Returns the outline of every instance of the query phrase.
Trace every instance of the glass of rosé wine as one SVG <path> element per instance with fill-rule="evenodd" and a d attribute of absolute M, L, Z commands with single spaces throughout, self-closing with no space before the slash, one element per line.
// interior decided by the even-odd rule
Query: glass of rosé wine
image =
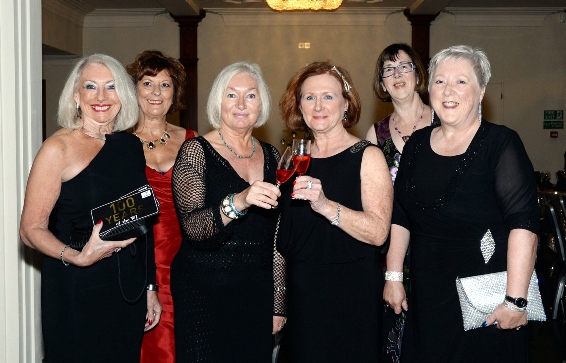
<path fill-rule="evenodd" d="M 296 167 L 293 161 L 293 154 L 291 148 L 287 147 L 283 154 L 282 154 L 280 159 L 278 165 L 276 173 L 276 183 L 277 187 L 289 180 L 294 173 Z"/>
<path fill-rule="evenodd" d="M 292 144 L 293 162 L 295 166 L 295 172 L 300 176 L 305 174 L 309 166 L 310 162 L 310 158 L 311 152 L 310 153 L 311 145 L 311 140 L 305 139 L 294 139 Z"/>

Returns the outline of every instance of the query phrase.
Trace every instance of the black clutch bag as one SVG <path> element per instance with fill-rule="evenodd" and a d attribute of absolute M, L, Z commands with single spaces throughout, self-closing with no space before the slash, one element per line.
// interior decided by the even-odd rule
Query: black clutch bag
<path fill-rule="evenodd" d="M 140 236 L 148 233 L 148 227 L 146 224 L 146 218 L 159 213 L 159 203 L 154 194 L 152 189 L 148 184 L 135 190 L 116 200 L 91 210 L 92 225 L 88 226 L 81 226 L 74 223 L 71 229 L 69 245 L 72 248 L 81 251 L 88 241 L 92 233 L 92 226 L 99 221 L 103 221 L 103 225 L 99 235 L 101 239 L 118 241 Z"/>

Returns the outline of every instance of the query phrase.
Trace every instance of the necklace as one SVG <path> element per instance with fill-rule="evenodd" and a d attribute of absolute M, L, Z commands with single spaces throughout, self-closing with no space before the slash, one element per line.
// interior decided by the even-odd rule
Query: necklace
<path fill-rule="evenodd" d="M 89 136 L 89 137 L 101 140 L 106 140 L 106 138 L 104 134 L 101 134 L 97 133 L 87 130 L 84 127 L 80 129 L 81 132 L 87 136 Z"/>
<path fill-rule="evenodd" d="M 408 135 L 403 136 L 396 126 L 395 116 L 393 114 L 393 122 L 394 128 L 398 134 L 402 139 L 405 144 L 415 130 L 418 124 L 422 119 L 424 112 L 424 104 L 422 110 L 420 117 L 414 125 L 412 130 L 410 134 Z"/>
<path fill-rule="evenodd" d="M 253 136 L 251 136 L 252 148 L 252 153 L 248 156 L 242 156 L 238 154 L 227 144 L 222 135 L 220 129 L 217 130 L 220 137 L 220 138 L 224 144 L 236 157 L 240 159 L 249 158 L 253 157 L 256 151 L 255 140 Z"/>
<path fill-rule="evenodd" d="M 152 150 L 156 148 L 157 142 L 162 145 L 166 145 L 170 136 L 167 131 L 168 127 L 168 123 L 166 121 L 165 126 L 165 130 L 162 136 L 157 139 L 148 141 L 144 140 L 136 134 L 134 130 L 133 134 L 139 138 L 142 143 L 142 144 L 146 144 L 147 149 Z"/>

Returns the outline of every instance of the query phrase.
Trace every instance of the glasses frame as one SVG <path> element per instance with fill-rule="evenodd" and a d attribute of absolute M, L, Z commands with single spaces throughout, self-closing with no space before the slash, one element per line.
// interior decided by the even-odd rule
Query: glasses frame
<path fill-rule="evenodd" d="M 414 62 L 402 62 L 396 66 L 392 66 L 384 67 L 380 70 L 380 76 L 383 78 L 388 78 L 394 75 L 396 70 L 399 74 L 409 73 L 414 72 L 415 68 L 415 66 Z M 410 70 L 403 72 L 400 69 L 401 66 L 405 66 L 407 65 L 411 65 Z M 385 76 L 384 74 L 383 74 L 385 70 L 389 70 L 387 69 L 393 69 L 393 73 L 390 75 Z"/>

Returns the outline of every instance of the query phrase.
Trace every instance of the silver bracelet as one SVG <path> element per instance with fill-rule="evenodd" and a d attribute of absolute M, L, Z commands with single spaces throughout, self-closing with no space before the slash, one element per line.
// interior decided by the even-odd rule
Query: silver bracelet
<path fill-rule="evenodd" d="M 504 306 L 513 311 L 518 312 L 526 312 L 526 307 L 521 308 L 514 305 L 505 300 L 504 299 L 503 304 Z"/>
<path fill-rule="evenodd" d="M 63 255 L 65 251 L 69 246 L 70 245 L 65 245 L 62 250 L 60 254 L 60 259 L 64 266 L 69 266 L 69 263 L 64 260 Z"/>
<path fill-rule="evenodd" d="M 388 281 L 395 281 L 402 282 L 403 280 L 403 272 L 391 271 L 386 271 L 385 274 L 385 280 Z"/>
<path fill-rule="evenodd" d="M 330 221 L 331 225 L 336 226 L 338 226 L 340 223 L 340 219 L 339 219 L 341 211 L 341 207 L 340 203 L 337 203 L 337 212 L 336 216 L 332 219 Z"/>
<path fill-rule="evenodd" d="M 148 284 L 147 286 L 147 290 L 149 291 L 153 291 L 158 292 L 158 286 L 154 284 Z"/>

